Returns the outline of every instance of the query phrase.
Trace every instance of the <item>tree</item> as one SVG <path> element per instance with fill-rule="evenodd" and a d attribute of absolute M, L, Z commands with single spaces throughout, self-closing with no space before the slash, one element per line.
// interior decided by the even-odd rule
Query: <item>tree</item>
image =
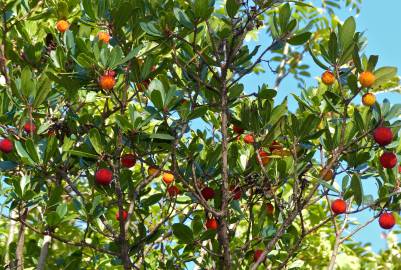
<path fill-rule="evenodd" d="M 391 228 L 400 206 L 399 184 L 401 172 L 397 170 L 397 156 L 401 151 L 399 136 L 401 106 L 375 102 L 375 92 L 393 90 L 399 83 L 395 67 L 377 67 L 378 55 L 367 56 L 362 52 L 367 43 L 352 17 L 342 22 L 317 12 L 317 7 L 300 1 L 244 1 L 230 0 L 220 3 L 210 0 L 176 1 L 117 0 L 101 1 L 24 1 L 6 0 L 1 3 L 2 21 L 0 68 L 4 83 L 0 88 L 1 132 L 2 214 L 1 231 L 9 237 L 2 240 L 1 260 L 12 269 L 180 269 L 192 266 L 199 269 L 271 269 L 328 267 L 343 266 L 357 260 L 361 267 L 385 266 L 388 251 L 376 255 L 350 237 L 380 216 L 380 226 Z M 298 81 L 302 94 L 292 96 L 298 103 L 296 110 L 289 110 L 286 99 L 279 103 L 274 99 L 281 84 L 290 74 Z M 273 86 L 262 85 L 254 92 L 241 82 L 246 75 L 263 71 L 262 63 L 266 63 L 276 78 Z M 309 67 L 301 61 L 308 54 L 324 73 L 317 86 L 305 86 Z M 331 15 L 343 4 L 359 10 L 359 1 L 321 1 Z M 356 227 L 349 223 L 349 216 L 369 209 L 373 215 L 369 221 Z M 245 39 L 257 36 L 261 29 L 266 30 L 272 43 L 251 46 Z M 364 195 L 364 180 L 377 182 L 378 198 Z M 354 102 L 357 97 L 363 97 L 363 106 Z M 369 253 L 371 258 L 359 260 L 360 255 Z M 320 245 L 330 249 L 327 255 Z M 319 239 L 322 232 L 328 239 Z"/>

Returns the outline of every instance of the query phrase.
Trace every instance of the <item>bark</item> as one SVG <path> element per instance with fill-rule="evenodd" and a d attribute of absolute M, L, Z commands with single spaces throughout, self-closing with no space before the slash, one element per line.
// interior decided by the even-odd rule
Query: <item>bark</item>
<path fill-rule="evenodd" d="M 44 236 L 44 237 L 42 246 L 40 256 L 38 261 L 37 270 L 44 270 L 45 265 L 47 256 L 48 254 L 49 246 L 51 242 L 51 236 L 47 235 Z"/>
<path fill-rule="evenodd" d="M 24 250 L 24 246 L 25 234 L 24 236 L 25 228 L 25 223 L 26 217 L 28 213 L 28 208 L 25 208 L 25 209 L 21 217 L 19 218 L 24 222 L 21 222 L 21 223 L 18 235 L 18 240 L 16 252 L 16 259 L 17 265 L 16 269 L 19 270 L 23 270 L 24 268 L 24 256 L 23 252 Z"/>

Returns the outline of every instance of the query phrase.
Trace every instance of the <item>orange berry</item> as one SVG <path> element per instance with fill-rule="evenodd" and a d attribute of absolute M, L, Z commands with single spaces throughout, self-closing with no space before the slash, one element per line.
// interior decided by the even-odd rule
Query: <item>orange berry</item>
<path fill-rule="evenodd" d="M 335 77 L 333 73 L 330 71 L 326 71 L 322 74 L 321 79 L 322 81 L 325 85 L 330 86 L 328 85 L 333 85 L 335 81 Z"/>
<path fill-rule="evenodd" d="M 267 215 L 271 216 L 272 215 L 274 214 L 274 208 L 273 204 L 269 203 L 267 203 L 266 206 L 266 211 Z"/>
<path fill-rule="evenodd" d="M 359 81 L 362 86 L 367 88 L 371 87 L 374 83 L 376 79 L 375 75 L 372 72 L 368 71 L 363 71 L 359 76 Z"/>
<path fill-rule="evenodd" d="M 164 182 L 164 183 L 168 185 L 172 183 L 174 180 L 175 179 L 173 174 L 171 173 L 166 172 L 166 173 L 163 174 L 162 179 Z"/>
<path fill-rule="evenodd" d="M 110 75 L 102 75 L 99 80 L 99 86 L 103 89 L 107 90 L 111 90 L 113 88 L 116 83 L 116 81 L 114 77 Z"/>
<path fill-rule="evenodd" d="M 375 104 L 376 100 L 376 98 L 374 94 L 372 93 L 367 93 L 363 95 L 362 100 L 363 105 L 368 106 L 373 106 Z"/>
<path fill-rule="evenodd" d="M 110 35 L 107 33 L 102 31 L 98 33 L 98 38 L 99 40 L 104 42 L 104 43 L 108 44 L 110 40 Z"/>
<path fill-rule="evenodd" d="M 69 21 L 64 20 L 60 20 L 56 23 L 56 27 L 59 32 L 63 33 L 67 31 L 69 29 L 70 25 L 68 22 Z"/>

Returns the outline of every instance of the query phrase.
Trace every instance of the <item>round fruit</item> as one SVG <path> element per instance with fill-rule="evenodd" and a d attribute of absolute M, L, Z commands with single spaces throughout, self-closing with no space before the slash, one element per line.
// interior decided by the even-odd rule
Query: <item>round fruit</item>
<path fill-rule="evenodd" d="M 242 196 L 242 192 L 240 187 L 233 187 L 229 189 L 231 190 L 230 191 L 234 194 L 232 195 L 234 200 L 240 200 Z"/>
<path fill-rule="evenodd" d="M 333 85 L 335 81 L 335 77 L 333 73 L 330 71 L 326 71 L 322 74 L 321 78 L 322 82 L 326 85 L 328 86 Z"/>
<path fill-rule="evenodd" d="M 375 104 L 376 100 L 376 98 L 374 94 L 372 93 L 367 93 L 362 96 L 362 101 L 363 105 L 368 106 L 373 106 Z"/>
<path fill-rule="evenodd" d="M 126 220 L 128 216 L 128 212 L 124 210 L 122 212 L 122 218 L 124 222 Z M 120 215 L 118 210 L 115 215 L 116 220 L 119 221 L 120 219 Z"/>
<path fill-rule="evenodd" d="M 6 138 L 5 138 L 1 140 L 0 141 L 0 151 L 7 154 L 8 153 L 10 153 L 13 149 L 13 142 L 10 140 Z"/>
<path fill-rule="evenodd" d="M 28 123 L 25 123 L 24 127 L 24 131 L 27 133 L 34 133 L 36 131 L 36 127 L 33 123 L 31 124 L 30 122 L 26 122 Z"/>
<path fill-rule="evenodd" d="M 169 187 L 168 186 L 167 191 L 170 197 L 174 197 L 178 195 L 180 193 L 180 189 L 175 185 L 173 185 Z"/>
<path fill-rule="evenodd" d="M 267 203 L 266 206 L 266 211 L 267 215 L 271 216 L 272 215 L 274 214 L 274 208 L 273 204 L 269 203 Z"/>
<path fill-rule="evenodd" d="M 216 219 L 214 218 L 209 218 L 211 219 L 207 219 L 206 222 L 206 228 L 209 230 L 216 230 L 218 227 L 218 223 Z"/>
<path fill-rule="evenodd" d="M 363 71 L 359 76 L 359 81 L 362 86 L 365 87 L 369 88 L 370 87 L 373 85 L 376 79 L 374 74 L 372 72 L 368 71 Z"/>
<path fill-rule="evenodd" d="M 237 134 L 239 135 L 243 133 L 244 131 L 244 129 L 234 124 L 233 127 L 233 131 Z"/>
<path fill-rule="evenodd" d="M 95 174 L 95 180 L 98 184 L 103 185 L 108 185 L 111 183 L 113 176 L 113 175 L 112 171 L 108 169 L 102 168 L 103 169 L 99 169 Z"/>
<path fill-rule="evenodd" d="M 102 89 L 106 90 L 110 90 L 115 86 L 116 82 L 114 76 L 108 75 L 102 75 L 99 79 L 99 85 L 101 88 Z"/>
<path fill-rule="evenodd" d="M 157 167 L 151 166 L 148 169 L 148 174 L 149 176 L 153 176 L 156 177 L 160 175 L 160 171 Z"/>
<path fill-rule="evenodd" d="M 382 213 L 379 218 L 379 224 L 381 228 L 386 229 L 391 229 L 395 224 L 395 217 L 394 217 L 393 213 L 389 212 L 391 213 Z"/>
<path fill-rule="evenodd" d="M 259 154 L 262 164 L 265 165 L 269 162 L 270 158 L 269 159 L 269 155 L 266 151 L 262 150 L 257 151 L 259 152 Z M 259 164 L 258 158 L 257 161 Z"/>
<path fill-rule="evenodd" d="M 250 144 L 254 143 L 255 142 L 254 138 L 252 134 L 247 134 L 246 136 L 245 134 L 244 141 L 245 143 Z"/>
<path fill-rule="evenodd" d="M 213 188 L 208 187 L 204 187 L 201 191 L 201 193 L 204 199 L 206 200 L 210 200 L 214 198 L 215 194 L 215 192 Z"/>
<path fill-rule="evenodd" d="M 393 134 L 391 129 L 387 127 L 379 127 L 374 130 L 373 135 L 374 139 L 379 145 L 383 146 L 387 145 L 391 143 L 393 139 Z"/>
<path fill-rule="evenodd" d="M 166 172 L 166 173 L 163 174 L 162 179 L 163 180 L 165 184 L 169 185 L 170 184 L 174 181 L 174 175 L 171 173 Z"/>
<path fill-rule="evenodd" d="M 333 201 L 331 205 L 331 208 L 334 214 L 342 214 L 346 212 L 346 208 L 347 206 L 345 201 L 341 199 L 337 199 Z"/>
<path fill-rule="evenodd" d="M 383 168 L 385 168 L 390 169 L 395 167 L 397 163 L 397 157 L 394 153 L 390 152 L 385 152 L 381 155 L 380 160 L 380 162 Z"/>
<path fill-rule="evenodd" d="M 58 31 L 62 33 L 66 32 L 69 28 L 70 27 L 69 23 L 65 20 L 60 20 L 56 23 L 56 27 Z"/>
<path fill-rule="evenodd" d="M 333 169 L 332 171 L 331 169 L 327 171 L 325 175 L 323 175 L 323 170 L 321 171 L 321 175 L 324 180 L 329 181 L 333 179 L 334 174 Z"/>
<path fill-rule="evenodd" d="M 259 249 L 255 250 L 253 259 L 255 263 L 256 262 L 257 262 L 262 255 L 263 254 L 263 250 L 262 249 Z"/>
<path fill-rule="evenodd" d="M 104 43 L 108 44 L 110 40 L 110 35 L 107 33 L 102 31 L 98 33 L 98 38 L 99 40 L 104 42 Z"/>
<path fill-rule="evenodd" d="M 130 168 L 134 166 L 136 162 L 136 156 L 133 154 L 124 154 L 121 158 L 121 162 L 122 166 L 126 168 Z"/>

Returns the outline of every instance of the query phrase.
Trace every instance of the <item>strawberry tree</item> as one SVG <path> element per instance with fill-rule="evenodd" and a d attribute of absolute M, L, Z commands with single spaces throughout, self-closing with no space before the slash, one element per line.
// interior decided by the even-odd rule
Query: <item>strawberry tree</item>
<path fill-rule="evenodd" d="M 333 15 L 343 5 L 359 11 L 360 1 L 324 1 L 316 6 L 299 1 L 224 1 L 202 0 L 180 1 L 105 1 L 24 1 L 6 0 L 1 3 L 0 92 L 0 152 L 2 220 L 0 226 L 2 232 L 0 258 L 5 269 L 185 269 L 282 269 L 324 267 L 331 269 L 348 261 L 336 259 L 343 247 L 342 259 L 369 252 L 351 238 L 375 220 L 384 229 L 391 229 L 397 221 L 400 208 L 400 183 L 399 156 L 401 149 L 399 137 L 401 105 L 376 101 L 376 95 L 394 89 L 399 83 L 396 68 L 378 66 L 378 55 L 365 55 L 366 40 L 351 16 L 343 22 L 318 12 L 320 7 Z M 290 76 L 297 81 L 299 90 L 280 101 L 276 96 L 279 91 L 285 91 L 281 83 Z M 243 80 L 261 71 L 274 79 L 252 90 Z M 367 259 L 359 264 L 365 269 L 382 265 L 385 253 L 372 255 L 375 264 Z M 356 226 L 349 219 L 364 210 L 372 218 Z M 368 195 L 365 189 L 367 181 L 377 183 L 377 196 Z M 247 41 L 266 32 L 268 37 L 253 43 Z M 297 103 L 296 108 L 288 108 L 289 98 Z M 320 78 L 311 84 L 310 75 Z M 322 232 L 333 237 L 321 239 Z M 311 245 L 312 253 L 304 248 Z"/>

